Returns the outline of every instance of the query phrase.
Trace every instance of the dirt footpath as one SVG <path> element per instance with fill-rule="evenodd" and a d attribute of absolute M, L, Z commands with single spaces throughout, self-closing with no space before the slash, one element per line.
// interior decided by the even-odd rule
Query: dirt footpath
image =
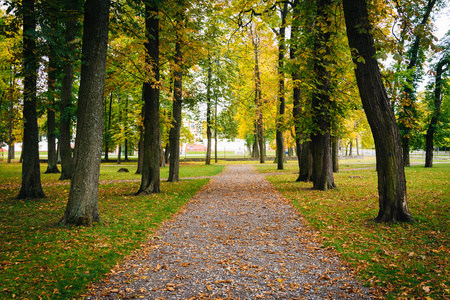
<path fill-rule="evenodd" d="M 172 220 L 165 224 L 143 248 L 112 271 L 107 279 L 92 290 L 92 295 L 87 299 L 143 299 L 371 299 L 369 289 L 363 286 L 350 274 L 348 269 L 332 251 L 323 248 L 313 241 L 316 234 L 307 228 L 295 209 L 273 187 L 252 165 L 233 165 L 226 168 L 224 172 L 213 178 Z"/>

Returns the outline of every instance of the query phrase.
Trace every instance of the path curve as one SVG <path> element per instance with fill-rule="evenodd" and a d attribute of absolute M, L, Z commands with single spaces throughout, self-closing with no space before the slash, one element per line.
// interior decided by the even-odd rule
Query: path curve
<path fill-rule="evenodd" d="M 231 165 L 213 179 L 187 204 L 183 210 L 161 228 L 149 242 L 122 264 L 115 267 L 107 279 L 93 288 L 88 299 L 120 299 L 127 298 L 156 299 L 371 299 L 369 289 L 361 285 L 353 276 L 332 250 L 325 249 L 313 241 L 315 234 L 304 223 L 298 213 L 284 197 L 251 165 Z"/>

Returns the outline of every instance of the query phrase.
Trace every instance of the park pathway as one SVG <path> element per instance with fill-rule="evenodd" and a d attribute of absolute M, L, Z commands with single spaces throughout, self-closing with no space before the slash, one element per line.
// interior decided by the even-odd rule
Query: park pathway
<path fill-rule="evenodd" d="M 348 268 L 330 249 L 326 249 L 314 241 L 316 235 L 304 223 L 301 217 L 283 196 L 275 190 L 269 182 L 250 165 L 233 165 L 227 167 L 224 172 L 213 178 L 185 207 L 182 211 L 164 225 L 149 242 L 122 264 L 115 267 L 107 279 L 93 288 L 88 299 L 262 299 L 371 299 L 369 289 L 363 286 L 353 277 Z"/>

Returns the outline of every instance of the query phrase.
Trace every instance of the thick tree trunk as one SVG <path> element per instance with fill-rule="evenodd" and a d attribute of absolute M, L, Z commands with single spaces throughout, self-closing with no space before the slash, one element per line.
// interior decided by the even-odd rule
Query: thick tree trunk
<path fill-rule="evenodd" d="M 144 145 L 144 151 L 143 166 L 141 184 L 137 194 L 160 193 L 160 145 L 161 139 L 160 135 L 159 112 L 159 96 L 160 92 L 157 84 L 160 78 L 159 71 L 159 25 L 158 8 L 154 2 L 145 5 L 145 22 L 147 42 L 145 43 L 146 55 L 146 65 L 151 68 L 153 77 L 144 82 L 144 86 L 143 95 L 145 103 L 144 130 L 145 128 Z"/>
<path fill-rule="evenodd" d="M 207 89 L 207 96 L 206 103 L 207 101 L 206 119 L 206 123 L 207 129 L 206 127 L 207 141 L 207 147 L 205 164 L 210 166 L 211 162 L 212 139 L 211 124 L 211 92 L 212 76 L 211 59 L 209 55 L 208 56 L 208 64 Z"/>
<path fill-rule="evenodd" d="M 85 4 L 82 52 L 84 61 L 81 70 L 81 77 L 78 100 L 78 110 L 77 133 L 75 144 L 74 166 L 68 202 L 64 216 L 59 223 L 88 226 L 92 226 L 94 222 L 100 222 L 100 217 L 98 207 L 98 186 L 100 166 L 102 154 L 103 120 L 102 115 L 108 36 L 110 0 L 87 0 Z"/>
<path fill-rule="evenodd" d="M 49 56 L 48 75 L 48 97 L 47 120 L 47 131 L 48 153 L 48 164 L 47 169 L 45 173 L 60 173 L 60 172 L 57 166 L 56 143 L 56 136 L 55 132 L 56 130 L 55 109 L 55 97 L 54 97 L 56 81 L 56 68 L 55 59 L 54 55 L 50 54 Z"/>
<path fill-rule="evenodd" d="M 302 145 L 302 150 L 300 159 L 300 163 L 299 176 L 296 181 L 308 182 L 312 181 L 313 165 L 313 159 L 311 151 L 311 143 L 310 141 L 308 142 L 304 142 Z"/>
<path fill-rule="evenodd" d="M 180 149 L 180 139 L 182 116 L 182 94 L 183 58 L 181 48 L 181 37 L 178 37 L 175 47 L 175 61 L 174 82 L 174 90 L 173 113 L 172 127 L 169 134 L 170 154 L 169 161 L 170 159 L 169 173 L 168 182 L 179 182 L 179 171 Z"/>
<path fill-rule="evenodd" d="M 320 190 L 328 190 L 336 187 L 334 181 L 331 148 L 331 124 L 329 108 L 330 104 L 330 98 L 329 94 L 330 86 L 330 73 L 326 70 L 329 64 L 330 50 L 329 43 L 331 35 L 328 29 L 330 27 L 327 11 L 331 4 L 331 0 L 319 0 L 317 10 L 318 16 L 329 26 L 326 28 L 317 27 L 315 35 L 316 40 L 314 45 L 315 51 L 314 71 L 316 83 L 316 87 L 312 97 L 313 121 L 317 127 L 316 131 L 311 134 L 311 141 L 312 143 L 311 152 L 313 156 L 313 171 L 312 175 L 313 189 Z M 325 53 L 321 53 L 324 49 Z"/>
<path fill-rule="evenodd" d="M 353 60 L 356 66 L 355 72 L 362 102 L 375 142 L 378 179 L 379 205 L 379 213 L 374 221 L 381 222 L 412 221 L 412 217 L 407 204 L 405 175 L 404 171 L 400 135 L 394 113 L 384 87 L 375 55 L 376 54 L 373 37 L 370 33 L 372 30 L 368 18 L 365 0 L 344 0 L 344 11 L 350 49 L 356 49 L 358 54 L 353 56 Z"/>
<path fill-rule="evenodd" d="M 426 139 L 426 148 L 425 167 L 433 167 L 434 134 L 438 123 L 442 101 L 441 95 L 442 83 L 442 75 L 444 66 L 449 65 L 450 63 L 450 57 L 444 57 L 438 64 L 436 69 L 436 73 L 434 95 L 434 107 L 432 117 L 429 125 L 427 130 Z"/>
<path fill-rule="evenodd" d="M 74 48 L 73 43 L 76 33 L 76 5 L 79 0 L 73 0 L 67 2 L 67 11 L 72 12 L 67 18 L 65 24 L 65 40 L 70 54 L 65 65 L 63 72 L 63 76 L 61 90 L 60 113 L 59 136 L 59 141 L 58 139 L 61 161 L 61 175 L 59 180 L 66 180 L 71 178 L 72 170 L 72 151 L 70 143 L 71 136 L 70 132 L 71 122 L 71 115 L 69 110 L 69 106 L 72 100 L 73 80 L 73 59 L 70 55 L 74 53 Z"/>
<path fill-rule="evenodd" d="M 311 134 L 311 151 L 313 158 L 313 168 L 312 173 L 313 189 L 317 190 L 321 190 L 325 191 L 336 187 L 334 182 L 333 171 L 333 166 L 331 148 L 331 136 L 329 132 L 325 133 L 319 134 Z"/>
<path fill-rule="evenodd" d="M 36 30 L 36 21 L 34 0 L 22 0 L 23 12 L 23 51 L 24 73 L 24 102 L 23 109 L 24 129 L 22 155 L 23 155 L 22 172 L 22 184 L 21 189 L 17 197 L 18 199 L 37 198 L 46 197 L 41 186 L 39 158 L 38 137 L 38 131 L 36 105 L 37 99 L 36 90 L 38 66 L 37 65 L 35 28 Z"/>

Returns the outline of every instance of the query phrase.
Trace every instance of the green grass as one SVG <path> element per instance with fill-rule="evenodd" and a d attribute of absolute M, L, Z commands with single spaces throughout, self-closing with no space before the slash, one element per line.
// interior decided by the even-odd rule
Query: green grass
<path fill-rule="evenodd" d="M 21 166 L 17 164 L 1 164 L 0 173 L 1 182 L 0 189 L 0 299 L 70 299 L 81 296 L 86 290 L 88 284 L 99 280 L 116 264 L 146 241 L 154 232 L 160 223 L 178 211 L 210 179 L 198 179 L 182 180 L 177 183 L 161 182 L 161 193 L 145 196 L 133 196 L 139 187 L 139 182 L 104 184 L 99 186 L 99 208 L 102 222 L 90 228 L 63 227 L 56 225 L 63 215 L 69 191 L 69 184 L 44 186 L 46 198 L 26 201 L 15 199 L 19 191 Z M 220 172 L 224 166 L 207 167 L 203 166 L 180 166 L 180 173 L 184 176 L 211 176 Z M 101 167 L 102 179 L 114 180 L 125 179 L 133 174 L 127 173 L 117 173 L 115 168 L 105 165 Z M 58 174 L 42 174 L 42 182 L 47 183 L 57 182 Z"/>
<path fill-rule="evenodd" d="M 354 267 L 363 281 L 368 285 L 381 287 L 388 299 L 450 299 L 450 164 L 436 164 L 432 169 L 419 166 L 406 168 L 409 207 L 417 222 L 410 224 L 378 224 L 370 221 L 377 216 L 378 206 L 377 178 L 375 169 L 347 171 L 335 174 L 335 179 L 338 189 L 325 192 L 311 190 L 312 183 L 295 182 L 296 174 L 284 174 L 267 176 L 269 180 L 290 200 L 312 227 L 319 231 L 325 246 L 334 247 L 344 259 Z"/>

